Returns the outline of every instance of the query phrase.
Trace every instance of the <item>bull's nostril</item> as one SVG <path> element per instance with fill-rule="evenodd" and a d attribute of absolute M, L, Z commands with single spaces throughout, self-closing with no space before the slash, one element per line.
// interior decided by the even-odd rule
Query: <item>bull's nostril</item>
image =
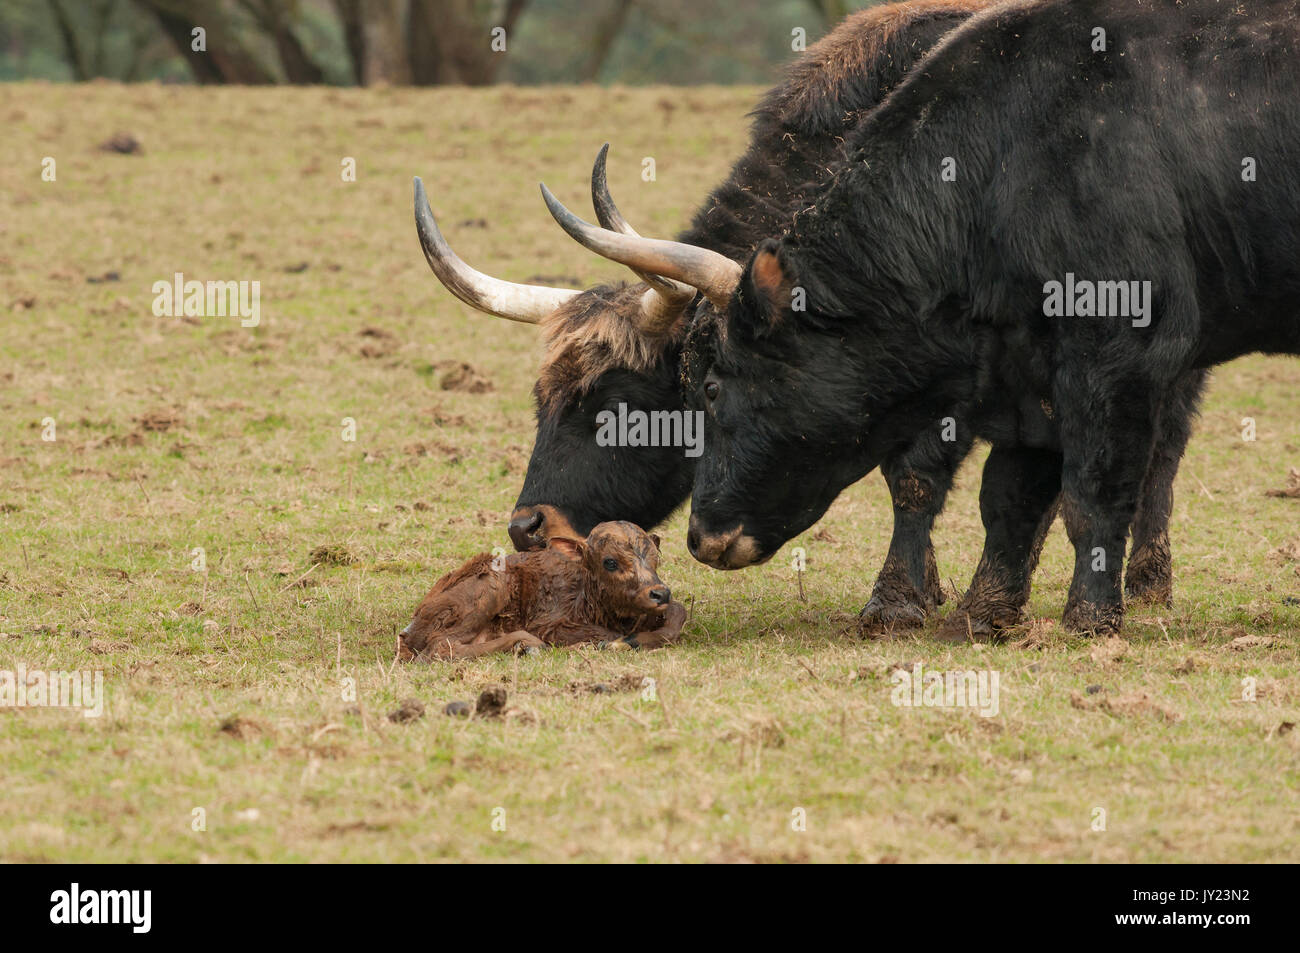
<path fill-rule="evenodd" d="M 687 542 L 689 551 L 694 558 L 698 555 L 698 549 L 700 542 L 700 536 L 696 529 L 692 528 L 688 530 Z"/>
<path fill-rule="evenodd" d="M 545 518 L 543 513 L 539 511 L 521 513 L 513 517 L 508 524 L 508 533 L 517 551 L 523 551 L 537 547 L 540 541 L 535 538 L 542 526 Z"/>
<path fill-rule="evenodd" d="M 662 587 L 650 590 L 649 595 L 652 601 L 659 605 L 665 605 L 669 603 L 671 599 L 671 591 L 666 587 Z"/>

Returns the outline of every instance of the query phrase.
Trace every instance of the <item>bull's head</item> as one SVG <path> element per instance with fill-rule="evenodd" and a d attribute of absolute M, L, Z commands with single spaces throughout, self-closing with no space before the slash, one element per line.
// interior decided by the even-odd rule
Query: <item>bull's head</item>
<path fill-rule="evenodd" d="M 552 535 L 583 539 L 598 522 L 623 519 L 644 526 L 658 525 L 688 496 L 693 480 L 693 461 L 678 447 L 602 446 L 597 440 L 597 415 L 603 410 L 682 410 L 678 363 L 690 307 L 699 290 L 711 299 L 726 301 L 726 275 L 739 276 L 739 266 L 723 256 L 689 245 L 641 238 L 625 220 L 608 193 L 605 166 L 607 144 L 598 155 L 592 177 L 592 197 L 602 228 L 589 225 L 567 211 L 542 187 L 549 208 L 565 230 L 588 248 L 630 267 L 641 280 L 629 285 L 602 285 L 583 291 L 515 284 L 477 272 L 456 256 L 440 233 L 419 178 L 415 180 L 415 219 L 424 255 L 443 286 L 473 308 L 507 319 L 540 325 L 548 347 L 536 390 L 538 432 L 523 487 L 508 527 L 512 543 L 521 550 L 545 545 Z"/>

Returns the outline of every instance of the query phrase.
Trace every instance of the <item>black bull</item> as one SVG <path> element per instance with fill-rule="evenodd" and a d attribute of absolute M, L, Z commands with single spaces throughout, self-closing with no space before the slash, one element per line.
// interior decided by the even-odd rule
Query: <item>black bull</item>
<path fill-rule="evenodd" d="M 1113 632 L 1122 624 L 1121 565 L 1131 523 L 1139 552 L 1149 510 L 1168 506 L 1141 499 L 1172 467 L 1186 434 L 1192 394 L 1206 368 L 1249 352 L 1300 354 L 1300 19 L 1295 2 L 1041 0 L 980 14 L 950 35 L 850 137 L 848 163 L 779 241 L 767 241 L 748 264 L 723 315 L 697 322 L 687 349 L 691 400 L 707 411 L 704 447 L 693 492 L 692 536 L 702 559 L 729 568 L 760 561 L 816 521 L 843 488 L 932 432 L 949 415 L 993 443 L 980 495 L 987 540 L 975 581 L 1012 609 L 1024 603 L 1032 554 L 1058 501 L 1076 557 L 1064 622 L 1078 632 Z M 1102 313 L 1092 282 L 1136 282 L 1129 314 Z M 1062 285 L 1080 289 L 1062 310 Z M 796 287 L 807 310 L 791 307 Z"/>
<path fill-rule="evenodd" d="M 862 48 L 875 52 L 847 68 L 843 57 L 812 60 L 770 93 L 756 113 L 752 144 L 729 178 L 709 198 L 682 239 L 744 261 L 764 237 L 784 230 L 811 190 L 825 182 L 825 170 L 840 161 L 847 116 L 859 125 L 923 54 L 982 4 L 951 2 L 877 8 L 851 18 L 823 43 L 829 46 L 856 32 Z M 680 409 L 681 337 L 668 343 L 652 369 L 634 371 L 615 365 L 557 406 L 540 406 L 537 439 L 510 528 L 517 549 L 543 544 L 549 533 L 582 536 L 596 523 L 617 517 L 656 526 L 687 498 L 696 463 L 678 448 L 599 447 L 593 438 L 595 414 L 620 403 L 643 409 Z M 957 468 L 970 451 L 976 433 L 968 418 L 956 413 L 955 434 L 923 429 L 908 445 L 892 447 L 881 465 L 893 499 L 893 533 L 885 562 L 861 619 L 868 625 L 917 625 L 943 600 L 931 540 L 932 525 L 943 506 Z M 1134 554 L 1126 580 L 1130 595 L 1168 602 L 1171 592 L 1168 522 L 1172 503 L 1172 484 L 1188 435 L 1203 376 L 1194 373 L 1180 382 L 1142 490 L 1142 504 L 1132 525 Z M 945 631 L 983 630 L 1015 621 L 1024 600 L 1041 533 L 1024 556 L 1024 593 L 1007 594 L 1000 588 L 976 584 L 945 626 Z M 991 569 L 982 563 L 977 582 Z M 878 33 L 869 44 L 861 34 Z"/>

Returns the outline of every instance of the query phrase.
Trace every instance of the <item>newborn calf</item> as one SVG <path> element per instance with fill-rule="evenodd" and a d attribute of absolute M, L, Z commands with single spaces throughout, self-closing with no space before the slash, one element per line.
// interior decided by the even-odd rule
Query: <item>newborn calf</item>
<path fill-rule="evenodd" d="M 656 647 L 677 640 L 685 621 L 685 611 L 658 578 L 659 538 L 628 522 L 608 522 L 597 525 L 585 541 L 553 537 L 546 548 L 499 557 L 482 553 L 436 582 L 398 640 L 398 658 L 466 658 L 514 648 L 622 640 L 635 647 Z"/>

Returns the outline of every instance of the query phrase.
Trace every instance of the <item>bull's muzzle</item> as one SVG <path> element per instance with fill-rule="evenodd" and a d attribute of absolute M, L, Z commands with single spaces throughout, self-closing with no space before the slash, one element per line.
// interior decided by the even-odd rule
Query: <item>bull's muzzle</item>
<path fill-rule="evenodd" d="M 517 506 L 512 515 L 507 528 L 514 548 L 520 552 L 545 548 L 550 539 L 558 537 L 581 540 L 586 538 L 587 532 L 580 532 L 574 527 L 567 514 L 556 507 L 548 504 Z"/>
<path fill-rule="evenodd" d="M 688 548 L 693 557 L 705 564 L 718 569 L 739 569 L 763 561 L 761 549 L 756 539 L 745 534 L 743 525 L 738 525 L 728 531 L 712 532 L 703 530 L 696 515 L 692 513 L 687 538 Z"/>

